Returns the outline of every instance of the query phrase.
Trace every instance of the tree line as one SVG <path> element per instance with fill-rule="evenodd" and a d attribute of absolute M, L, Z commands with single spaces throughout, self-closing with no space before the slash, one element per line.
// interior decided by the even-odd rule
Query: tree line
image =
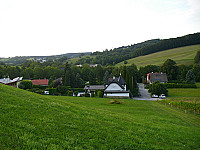
<path fill-rule="evenodd" d="M 138 91 L 137 86 L 137 82 L 145 82 L 147 74 L 153 72 L 161 72 L 166 73 L 169 81 L 174 82 L 172 81 L 179 82 L 189 82 L 187 81 L 196 82 L 200 82 L 200 52 L 197 52 L 194 60 L 194 64 L 189 66 L 181 65 L 177 66 L 175 61 L 169 59 L 164 62 L 161 66 L 152 65 L 148 65 L 143 67 L 137 68 L 137 66 L 133 64 L 129 66 L 121 66 L 119 67 L 98 65 L 97 67 L 90 67 L 89 64 L 85 64 L 81 67 L 67 63 L 51 62 L 41 63 L 32 61 L 28 61 L 24 63 L 20 66 L 10 66 L 0 62 L 0 79 L 8 76 L 12 79 L 19 76 L 23 76 L 23 79 L 45 79 L 43 78 L 49 79 L 49 84 L 51 84 L 54 80 L 62 77 L 62 85 L 67 86 L 74 88 L 83 88 L 86 84 L 95 85 L 101 85 L 107 83 L 109 78 L 113 78 L 113 76 L 117 77 L 121 74 L 125 80 L 127 84 L 127 88 L 131 91 L 133 95 L 137 95 Z"/>

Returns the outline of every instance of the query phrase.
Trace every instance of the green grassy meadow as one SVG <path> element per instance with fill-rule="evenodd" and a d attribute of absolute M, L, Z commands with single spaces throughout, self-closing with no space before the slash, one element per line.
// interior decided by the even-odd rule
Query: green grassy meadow
<path fill-rule="evenodd" d="M 169 97 L 198 97 L 200 100 L 200 89 L 198 88 L 176 88 L 172 89 L 168 89 L 168 93 Z"/>
<path fill-rule="evenodd" d="M 111 99 L 99 98 L 71 97 L 63 96 L 45 96 L 14 88 L 0 84 L 0 141 L 1 149 L 121 149 L 193 149 L 200 149 L 200 117 L 190 114 L 186 114 L 181 111 L 166 106 L 157 102 L 149 101 L 138 101 L 130 99 L 124 99 L 124 104 L 108 104 Z"/>
<path fill-rule="evenodd" d="M 141 56 L 131 59 L 127 60 L 128 64 L 126 65 L 131 65 L 133 62 L 136 66 L 140 67 L 141 66 L 145 66 L 150 64 L 155 65 L 162 65 L 167 59 L 171 59 L 175 61 L 179 66 L 180 64 L 189 65 L 193 64 L 195 55 L 196 55 L 196 52 L 200 50 L 200 45 L 194 45 L 192 46 L 186 46 L 184 47 L 167 50 L 155 53 L 143 56 Z M 116 66 L 119 66 L 124 65 L 124 62 L 123 62 L 116 64 Z"/>

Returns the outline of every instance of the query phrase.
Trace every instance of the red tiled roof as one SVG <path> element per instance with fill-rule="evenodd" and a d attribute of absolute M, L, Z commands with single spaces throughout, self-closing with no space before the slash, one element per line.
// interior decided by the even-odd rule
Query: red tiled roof
<path fill-rule="evenodd" d="M 34 85 L 48 85 L 48 79 L 40 79 L 38 80 L 31 80 Z"/>

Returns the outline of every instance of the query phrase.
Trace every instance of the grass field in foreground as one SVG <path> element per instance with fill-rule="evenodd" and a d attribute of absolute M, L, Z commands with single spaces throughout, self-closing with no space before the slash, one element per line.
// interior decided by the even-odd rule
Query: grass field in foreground
<path fill-rule="evenodd" d="M 55 96 L 44 96 L 29 92 L 7 86 L 0 84 L 0 141 L 1 149 L 188 149 L 199 149 L 200 145 L 200 117 L 189 114 L 185 114 L 178 110 L 167 107 L 157 102 L 145 101 L 137 101 L 129 99 L 125 99 L 123 104 L 109 104 L 110 99 Z"/>
<path fill-rule="evenodd" d="M 126 65 L 130 65 L 133 63 L 138 67 L 143 66 L 150 65 L 148 64 L 157 65 L 162 65 L 167 59 L 171 59 L 175 61 L 178 65 L 182 64 L 186 65 L 190 65 L 193 64 L 195 55 L 196 55 L 196 52 L 200 50 L 200 45 L 195 45 L 191 46 L 186 46 L 184 47 L 167 50 L 155 53 L 143 56 L 141 56 L 131 59 L 127 60 L 128 64 Z M 119 66 L 124 65 L 124 62 L 123 62 L 116 64 L 116 66 Z"/>

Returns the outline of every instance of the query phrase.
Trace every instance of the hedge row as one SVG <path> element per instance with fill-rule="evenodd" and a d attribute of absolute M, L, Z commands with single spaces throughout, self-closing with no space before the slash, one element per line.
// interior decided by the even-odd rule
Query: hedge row
<path fill-rule="evenodd" d="M 36 88 L 45 90 L 45 89 L 49 87 L 47 86 L 43 86 L 37 85 L 33 85 L 33 88 Z"/>
<path fill-rule="evenodd" d="M 66 94 L 70 96 L 71 96 L 73 95 L 73 90 L 75 94 L 76 91 L 77 92 L 84 92 L 84 89 L 80 88 L 69 88 L 68 90 L 67 88 Z M 50 89 L 46 89 L 48 90 L 50 95 L 59 95 L 60 94 L 57 90 L 57 88 L 48 88 Z M 71 95 L 71 93 L 72 93 L 72 94 Z"/>
<path fill-rule="evenodd" d="M 169 88 L 196 88 L 198 87 L 194 84 L 183 84 L 169 83 L 165 83 L 166 87 Z"/>
<path fill-rule="evenodd" d="M 165 83 L 166 87 L 169 88 L 197 88 L 196 84 L 185 84 L 171 83 Z M 147 84 L 145 87 L 145 89 L 149 89 L 150 85 L 151 84 Z"/>

